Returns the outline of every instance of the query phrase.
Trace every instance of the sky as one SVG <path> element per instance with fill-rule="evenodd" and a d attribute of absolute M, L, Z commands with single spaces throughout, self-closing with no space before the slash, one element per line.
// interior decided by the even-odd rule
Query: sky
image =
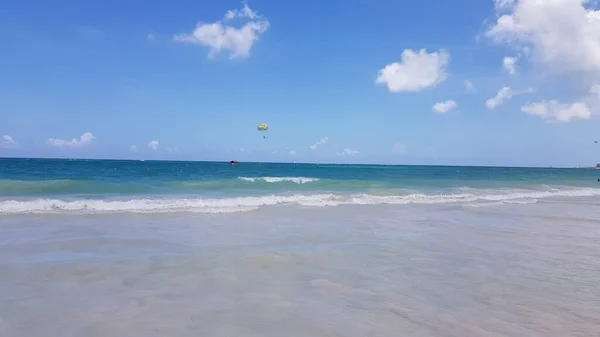
<path fill-rule="evenodd" d="M 0 1 L 0 157 L 34 157 L 359 163 L 529 166 L 593 166 L 600 160 L 600 102 L 600 10 L 597 0 L 416 0 L 310 0 L 299 2 L 256 0 L 238 1 L 176 0 L 168 1 L 116 0 Z M 257 131 L 258 123 L 267 123 L 268 131 Z"/>

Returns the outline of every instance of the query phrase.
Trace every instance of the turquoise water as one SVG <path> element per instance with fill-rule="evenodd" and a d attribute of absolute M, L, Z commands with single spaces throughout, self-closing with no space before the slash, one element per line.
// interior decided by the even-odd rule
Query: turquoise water
<path fill-rule="evenodd" d="M 502 336 L 529 337 L 600 336 L 600 196 L 599 171 L 582 169 L 552 169 L 276 164 L 242 163 L 236 166 L 220 163 L 53 160 L 10 160 L 0 161 L 0 336 L 85 336 L 89 337 L 236 336 L 315 336 L 430 336 L 449 337 Z"/>
<path fill-rule="evenodd" d="M 255 163 L 241 163 L 237 165 L 221 162 L 118 161 L 114 160 L 5 159 L 0 161 L 0 213 L 21 213 L 47 211 L 130 211 L 151 212 L 156 211 L 229 212 L 250 210 L 262 206 L 293 203 L 308 206 L 325 206 L 344 204 L 477 202 L 481 201 L 494 202 L 519 201 L 556 196 L 579 196 L 596 195 L 600 186 L 596 180 L 599 172 L 591 169 L 411 166 Z"/>

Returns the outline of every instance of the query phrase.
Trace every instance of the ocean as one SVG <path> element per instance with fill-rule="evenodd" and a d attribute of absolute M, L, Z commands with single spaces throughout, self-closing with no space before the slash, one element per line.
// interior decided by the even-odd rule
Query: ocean
<path fill-rule="evenodd" d="M 591 197 L 600 195 L 599 171 L 582 169 L 404 166 L 247 163 L 232 165 L 228 163 L 202 162 L 23 159 L 0 159 L 0 214 L 21 214 L 42 213 L 65 214 L 100 213 L 162 213 L 166 212 L 217 213 L 245 212 L 278 205 L 296 205 L 308 207 L 323 207 L 341 205 L 389 204 L 457 204 L 474 207 L 510 203 L 534 203 L 541 199 L 561 197 Z"/>
<path fill-rule="evenodd" d="M 0 336 L 310 336 L 600 336 L 600 170 L 585 169 L 241 163 L 38 159 L 0 159 Z"/>

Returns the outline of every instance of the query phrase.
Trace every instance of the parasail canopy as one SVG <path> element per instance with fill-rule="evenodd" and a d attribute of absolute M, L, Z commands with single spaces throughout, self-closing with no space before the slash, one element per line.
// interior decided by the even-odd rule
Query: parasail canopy
<path fill-rule="evenodd" d="M 257 130 L 260 131 L 267 131 L 268 129 L 268 125 L 264 123 L 260 123 L 259 125 L 258 123 Z"/>

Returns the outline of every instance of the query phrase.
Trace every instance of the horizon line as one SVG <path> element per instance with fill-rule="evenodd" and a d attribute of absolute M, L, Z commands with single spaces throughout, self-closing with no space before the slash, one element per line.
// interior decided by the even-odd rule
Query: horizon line
<path fill-rule="evenodd" d="M 324 162 L 301 162 L 255 161 L 248 161 L 240 162 L 239 160 L 237 165 L 245 163 L 250 164 L 286 164 L 315 165 L 319 165 L 372 166 L 407 166 L 438 167 L 466 167 L 489 168 L 521 168 L 526 169 L 530 168 L 543 169 L 594 169 L 596 166 L 513 166 L 491 165 L 459 165 L 437 164 L 394 164 L 372 163 L 346 163 Z M 230 163 L 230 161 L 222 160 L 193 160 L 171 159 L 130 159 L 108 158 L 88 158 L 66 157 L 6 157 L 0 156 L 0 160 L 73 160 L 116 161 L 140 161 L 163 162 L 201 163 Z"/>

